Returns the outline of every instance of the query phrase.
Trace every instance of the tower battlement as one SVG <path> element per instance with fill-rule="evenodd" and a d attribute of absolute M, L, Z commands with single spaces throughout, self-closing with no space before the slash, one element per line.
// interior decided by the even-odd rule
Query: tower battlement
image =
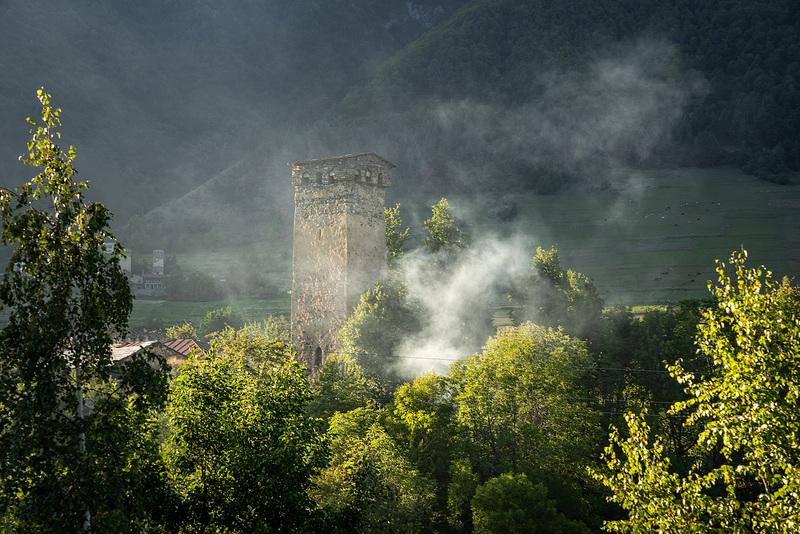
<path fill-rule="evenodd" d="M 295 187 L 302 186 L 322 186 L 345 181 L 367 184 L 385 188 L 391 186 L 391 169 L 396 166 L 374 153 L 362 153 L 364 154 L 351 155 L 309 160 L 292 163 L 292 183 Z"/>

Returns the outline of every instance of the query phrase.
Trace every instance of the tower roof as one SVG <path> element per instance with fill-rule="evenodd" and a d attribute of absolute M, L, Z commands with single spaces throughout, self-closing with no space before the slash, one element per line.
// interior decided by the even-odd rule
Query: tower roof
<path fill-rule="evenodd" d="M 291 163 L 292 166 L 298 165 L 319 164 L 329 163 L 332 164 L 339 163 L 349 159 L 367 159 L 374 158 L 385 164 L 387 167 L 394 168 L 397 166 L 373 152 L 366 152 L 368 153 L 352 154 L 323 158 L 318 158 Z"/>

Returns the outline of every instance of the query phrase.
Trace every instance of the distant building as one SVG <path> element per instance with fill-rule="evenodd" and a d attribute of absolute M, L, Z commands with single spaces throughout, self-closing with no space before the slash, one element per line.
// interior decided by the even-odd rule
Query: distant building
<path fill-rule="evenodd" d="M 111 346 L 112 361 L 115 366 L 119 367 L 146 353 L 152 353 L 164 357 L 168 364 L 173 365 L 179 365 L 187 360 L 180 352 L 166 346 L 163 342 L 157 341 L 143 341 L 141 342 L 131 342 L 115 344 Z M 150 363 L 153 363 L 151 359 Z"/>
<path fill-rule="evenodd" d="M 131 290 L 134 295 L 138 295 L 156 297 L 162 297 L 165 293 L 164 281 L 166 276 L 164 266 L 164 251 L 159 249 L 153 250 L 152 267 L 152 272 L 148 273 L 144 272 L 140 274 L 133 272 L 132 265 L 132 251 L 126 251 L 126 255 L 120 258 L 120 267 L 123 273 L 127 276 Z"/>
<path fill-rule="evenodd" d="M 142 289 L 146 290 L 150 294 L 154 294 L 158 293 L 163 292 L 164 288 L 163 281 L 164 277 L 163 273 L 161 274 L 146 274 L 142 276 L 143 281 L 143 285 Z"/>
<path fill-rule="evenodd" d="M 327 355 L 339 349 L 336 335 L 341 325 L 357 304 L 362 293 L 373 287 L 387 275 L 386 239 L 384 215 L 385 189 L 391 185 L 391 169 L 396 166 L 374 153 L 366 153 L 292 163 L 292 183 L 295 189 L 295 208 L 293 238 L 293 273 L 291 315 L 291 337 L 298 359 L 313 372 L 324 363 Z"/>
<path fill-rule="evenodd" d="M 153 274 L 165 275 L 164 264 L 164 251 L 160 249 L 153 250 L 152 270 Z"/>

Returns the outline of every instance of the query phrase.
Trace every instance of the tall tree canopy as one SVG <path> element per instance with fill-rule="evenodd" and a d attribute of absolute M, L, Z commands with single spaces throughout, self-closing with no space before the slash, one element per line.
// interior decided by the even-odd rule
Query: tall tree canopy
<path fill-rule="evenodd" d="M 168 408 L 172 431 L 167 447 L 166 454 L 180 502 L 180 532 L 201 532 L 208 531 L 238 533 L 296 531 L 307 526 L 312 519 L 313 505 L 307 493 L 311 480 L 327 463 L 327 447 L 318 420 L 306 416 L 305 407 L 311 398 L 303 370 L 296 362 L 287 362 L 287 346 L 278 347 L 272 343 L 259 352 L 275 351 L 274 363 L 283 355 L 284 363 L 268 368 L 251 367 L 247 362 L 251 346 L 239 347 L 227 345 L 224 352 L 193 358 L 178 378 L 171 393 Z"/>
<path fill-rule="evenodd" d="M 657 529 L 661 532 L 789 532 L 798 530 L 800 513 L 798 461 L 800 417 L 797 407 L 800 402 L 800 316 L 786 304 L 786 288 L 772 283 L 769 271 L 745 268 L 746 253 L 731 257 L 734 278 L 728 277 L 723 263 L 718 266 L 719 282 L 712 292 L 719 300 L 719 306 L 705 311 L 697 340 L 698 349 L 713 359 L 713 369 L 708 375 L 686 371 L 680 360 L 670 369 L 690 395 L 690 399 L 672 406 L 671 413 L 677 416 L 690 412 L 684 424 L 697 430 L 697 440 L 692 452 L 698 460 L 686 475 L 673 470 L 661 439 L 651 440 L 651 431 L 641 415 L 627 415 L 629 438 L 614 430 L 604 456 L 609 470 L 595 476 L 614 492 L 611 498 L 629 512 L 628 519 L 607 523 L 607 530 L 622 532 L 649 532 Z"/>
<path fill-rule="evenodd" d="M 432 206 L 432 215 L 430 219 L 426 220 L 423 224 L 429 235 L 424 238 L 424 244 L 430 252 L 436 253 L 442 250 L 458 249 L 470 247 L 471 239 L 468 233 L 459 229 L 454 218 L 449 202 L 443 197 L 436 205 Z"/>
<path fill-rule="evenodd" d="M 539 246 L 531 262 L 531 272 L 511 289 L 510 300 L 517 308 L 514 318 L 518 321 L 530 321 L 547 326 L 563 328 L 569 334 L 588 338 L 597 331 L 601 317 L 604 302 L 598 293 L 591 279 L 581 273 L 562 268 L 558 246 L 553 246 L 548 251 Z"/>
<path fill-rule="evenodd" d="M 0 302 L 10 313 L 8 325 L 0 333 L 0 499 L 6 521 L 20 531 L 74 532 L 81 529 L 122 532 L 141 529 L 147 523 L 149 506 L 161 487 L 157 455 L 146 436 L 150 427 L 146 410 L 163 402 L 166 386 L 166 369 L 163 361 L 154 368 L 141 359 L 132 361 L 112 377 L 111 344 L 114 336 L 125 332 L 132 303 L 128 282 L 118 265 L 123 250 L 108 230 L 111 213 L 101 204 L 84 202 L 85 182 L 73 181 L 75 152 L 72 147 L 65 153 L 59 146 L 60 110 L 52 107 L 49 95 L 40 89 L 41 121 L 28 120 L 33 127 L 27 155 L 19 157 L 25 164 L 42 169 L 39 174 L 15 190 L 0 190 L 0 211 L 3 245 L 15 248 L 0 285 Z"/>

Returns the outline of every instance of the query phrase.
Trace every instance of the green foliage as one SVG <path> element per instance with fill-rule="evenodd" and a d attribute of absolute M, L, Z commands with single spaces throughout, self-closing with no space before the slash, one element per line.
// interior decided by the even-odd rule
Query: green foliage
<path fill-rule="evenodd" d="M 311 520 L 313 504 L 307 494 L 312 479 L 327 463 L 326 443 L 318 421 L 308 417 L 303 410 L 311 398 L 302 368 L 294 361 L 262 371 L 247 366 L 242 355 L 226 347 L 223 355 L 216 353 L 193 359 L 177 379 L 167 406 L 173 431 L 167 443 L 166 456 L 180 501 L 178 518 L 181 532 L 215 531 L 235 533 L 297 531 Z"/>
<path fill-rule="evenodd" d="M 432 215 L 430 219 L 426 220 L 423 224 L 429 235 L 424 238 L 424 244 L 430 252 L 435 253 L 442 251 L 449 252 L 455 249 L 461 249 L 470 247 L 471 239 L 469 234 L 459 229 L 455 222 L 449 202 L 443 197 L 438 204 L 432 206 Z"/>
<path fill-rule="evenodd" d="M 366 376 L 361 368 L 351 356 L 334 354 L 328 356 L 318 375 L 310 387 L 314 398 L 309 405 L 308 410 L 309 414 L 327 421 L 336 413 L 344 413 L 355 409 L 369 406 L 374 395 L 375 389 Z"/>
<path fill-rule="evenodd" d="M 166 337 L 167 341 L 179 339 L 198 339 L 198 335 L 196 330 L 192 324 L 186 321 L 183 324 L 175 325 L 166 329 Z"/>
<path fill-rule="evenodd" d="M 680 359 L 685 369 L 695 373 L 709 374 L 712 364 L 705 355 L 696 351 L 694 340 L 705 309 L 713 308 L 717 303 L 712 299 L 701 300 L 686 300 L 664 310 L 651 310 L 637 317 L 624 307 L 618 307 L 605 313 L 601 327 L 601 332 L 594 340 L 593 348 L 600 368 L 594 389 L 604 401 L 604 409 L 612 414 L 608 421 L 616 424 L 623 423 L 622 413 L 626 411 L 640 411 L 644 407 L 650 415 L 652 425 L 664 439 L 667 450 L 682 462 L 689 460 L 688 452 L 697 435 L 684 426 L 682 418 L 666 416 L 671 404 L 687 398 L 682 386 L 669 375 L 667 367 Z"/>
<path fill-rule="evenodd" d="M 236 329 L 241 329 L 244 325 L 244 320 L 240 314 L 229 306 L 225 308 L 221 308 L 207 312 L 205 316 L 200 322 L 198 329 L 198 333 L 206 341 L 210 340 L 213 333 L 222 331 L 229 327 Z"/>
<path fill-rule="evenodd" d="M 269 340 L 278 340 L 287 344 L 291 344 L 291 326 L 287 320 L 285 315 L 271 315 L 262 323 L 248 323 L 244 328 L 253 336 Z"/>
<path fill-rule="evenodd" d="M 227 325 L 224 330 L 210 333 L 208 338 L 212 345 L 219 347 L 231 358 L 236 358 L 245 365 L 259 372 L 264 372 L 272 367 L 282 365 L 289 356 L 289 346 L 285 341 L 272 337 L 265 337 L 259 325 L 251 324 L 237 330 Z"/>
<path fill-rule="evenodd" d="M 583 337 L 590 336 L 597 333 L 603 307 L 603 300 L 599 295 L 591 279 L 580 273 L 562 268 L 557 246 L 553 246 L 548 252 L 539 246 L 531 263 L 531 274 L 511 289 L 509 300 L 517 309 L 514 314 L 514 319 L 519 322 L 530 321 L 547 326 L 563 328 L 568 334 Z"/>
<path fill-rule="evenodd" d="M 168 369 L 162 359 L 142 357 L 115 369 L 109 350 L 114 335 L 125 333 L 133 299 L 118 263 L 123 250 L 108 229 L 111 215 L 101 203 L 86 204 L 83 195 L 87 183 L 73 181 L 75 149 L 63 152 L 58 144 L 61 111 L 50 104 L 50 96 L 40 89 L 41 122 L 28 119 L 33 128 L 24 164 L 42 168 L 39 174 L 14 191 L 0 190 L 3 244 L 15 248 L 0 285 L 0 302 L 10 313 L 8 325 L 0 332 L 0 501 L 3 516 L 21 532 L 74 532 L 92 527 L 98 531 L 130 532 L 146 529 L 162 504 L 163 474 L 153 441 L 149 412 L 164 402 Z M 112 252 L 106 253 L 104 243 L 113 243 Z"/>
<path fill-rule="evenodd" d="M 460 479 L 464 485 L 456 489 L 450 481 L 454 477 L 452 465 L 460 455 L 464 454 L 464 441 L 457 423 L 458 408 L 455 400 L 451 394 L 454 390 L 453 379 L 434 373 L 417 376 L 413 382 L 400 385 L 395 392 L 392 416 L 394 436 L 407 452 L 408 458 L 422 473 L 436 483 L 436 511 L 432 519 L 434 529 L 446 529 L 448 522 L 460 526 L 464 523 L 458 512 L 469 509 L 469 502 L 475 487 L 469 483 L 471 472 Z M 446 511 L 450 508 L 458 510 L 450 514 Z M 448 514 L 453 518 L 448 520 Z"/>
<path fill-rule="evenodd" d="M 403 231 L 399 231 L 402 224 L 399 211 L 399 203 L 393 208 L 385 207 L 384 210 L 386 230 L 386 239 L 388 260 L 390 264 L 396 261 L 403 253 L 403 246 L 409 237 L 408 233 L 410 228 L 408 227 Z"/>
<path fill-rule="evenodd" d="M 797 497 L 800 481 L 796 469 L 799 451 L 797 408 L 800 395 L 799 357 L 800 353 L 800 319 L 793 313 L 786 313 L 781 288 L 772 282 L 769 271 L 745 268 L 746 253 L 732 255 L 731 263 L 736 277 L 730 278 L 723 263 L 718 265 L 719 282 L 712 290 L 720 305 L 705 311 L 697 339 L 698 349 L 713 359 L 713 373 L 703 374 L 686 371 L 680 359 L 670 370 L 691 396 L 669 410 L 674 415 L 691 412 L 684 425 L 700 428 L 692 454 L 702 459 L 684 475 L 674 471 L 660 438 L 650 439 L 650 430 L 642 416 L 626 415 L 629 437 L 625 438 L 615 429 L 604 455 L 609 471 L 593 475 L 613 491 L 611 498 L 629 512 L 628 519 L 607 523 L 607 529 L 619 532 L 642 532 L 657 529 L 664 532 L 748 531 L 783 532 L 795 530 L 799 505 Z"/>
<path fill-rule="evenodd" d="M 525 474 L 506 473 L 489 480 L 478 488 L 472 500 L 473 521 L 476 534 L 490 534 L 500 532 L 511 534 L 578 533 L 590 533 L 589 529 L 584 525 L 574 521 L 569 521 L 557 510 L 555 501 L 547 499 L 547 489 L 543 484 L 531 482 Z"/>
<path fill-rule="evenodd" d="M 425 519 L 429 515 L 432 498 L 431 485 L 404 457 L 393 440 L 379 422 L 379 412 L 369 408 L 359 408 L 347 413 L 336 413 L 331 419 L 328 432 L 331 442 L 332 459 L 330 465 L 314 479 L 315 485 L 312 493 L 318 505 L 329 510 L 340 512 L 350 509 L 358 511 L 356 523 L 350 526 L 355 532 L 388 532 L 395 533 L 419 531 Z"/>
<path fill-rule="evenodd" d="M 477 474 L 473 470 L 470 461 L 466 458 L 457 458 L 452 462 L 450 470 L 450 482 L 447 488 L 447 520 L 449 525 L 461 532 L 469 532 L 472 524 L 472 514 L 471 503 L 479 483 Z"/>
<path fill-rule="evenodd" d="M 394 368 L 396 361 L 396 350 L 407 337 L 421 329 L 419 310 L 410 303 L 406 290 L 399 282 L 387 282 L 361 295 L 361 300 L 342 327 L 338 335 L 342 347 L 340 353 L 355 360 L 364 371 L 372 380 L 383 381 L 387 388 L 400 379 Z M 382 393 L 375 392 L 382 397 Z"/>
<path fill-rule="evenodd" d="M 781 146 L 777 146 L 771 149 L 763 149 L 756 151 L 741 151 L 737 157 L 738 163 L 744 172 L 755 175 L 760 179 L 783 185 L 789 183 L 789 169 L 786 162 L 786 155 Z"/>
<path fill-rule="evenodd" d="M 599 431 L 598 420 L 586 398 L 584 382 L 593 364 L 584 342 L 555 330 L 527 323 L 517 327 L 505 328 L 488 340 L 484 351 L 459 364 L 464 369 L 458 369 L 460 383 L 455 399 L 459 406 L 458 420 L 470 433 L 475 453 L 473 464 L 483 480 L 511 470 L 530 472 L 541 470 L 581 476 L 583 459 L 592 451 Z"/>
<path fill-rule="evenodd" d="M 469 2 L 454 15 L 382 64 L 364 87 L 354 88 L 338 107 L 341 115 L 361 115 L 374 123 L 376 114 L 403 114 L 409 122 L 396 130 L 417 130 L 418 137 L 424 139 L 421 160 L 478 163 L 489 154 L 495 167 L 500 144 L 492 145 L 497 109 L 523 112 L 541 101 L 564 106 L 558 120 L 576 111 L 563 104 L 566 94 L 555 100 L 547 100 L 555 79 L 563 74 L 567 93 L 576 86 L 592 88 L 592 63 L 599 55 L 612 54 L 638 40 L 637 57 L 649 53 L 640 36 L 661 35 L 678 49 L 680 56 L 660 64 L 654 81 L 661 84 L 664 76 L 681 77 L 689 69 L 702 73 L 708 88 L 694 101 L 676 126 L 672 143 L 662 143 L 658 160 L 710 165 L 732 161 L 731 147 L 742 152 L 741 162 L 753 165 L 769 179 L 784 179 L 786 166 L 796 167 L 800 159 L 799 129 L 800 37 L 794 30 L 799 16 L 794 0 L 760 0 L 733 4 L 704 0 L 689 2 L 646 0 L 633 3 L 614 0 L 583 0 L 545 4 L 523 0 L 483 0 Z M 419 108 L 419 95 L 426 95 L 425 104 L 469 100 L 475 107 L 487 103 L 493 111 L 479 126 L 468 122 L 456 131 L 423 119 L 423 112 L 408 113 L 408 107 Z M 512 163 L 508 172 L 499 172 L 480 187 L 514 187 L 519 180 L 515 162 L 548 161 L 559 155 L 531 143 L 520 156 L 517 143 L 513 149 L 504 154 Z M 544 194 L 553 192 L 572 180 L 567 171 L 546 164 L 546 170 L 524 179 Z M 474 142 L 461 131 L 468 128 L 481 131 Z M 640 163 L 636 154 L 617 153 L 634 165 Z M 607 153 L 588 155 L 580 166 L 597 157 L 607 159 Z M 686 148 L 676 154 L 676 141 Z M 400 167 L 420 168 L 418 162 Z M 589 169 L 578 171 L 593 177 Z"/>

